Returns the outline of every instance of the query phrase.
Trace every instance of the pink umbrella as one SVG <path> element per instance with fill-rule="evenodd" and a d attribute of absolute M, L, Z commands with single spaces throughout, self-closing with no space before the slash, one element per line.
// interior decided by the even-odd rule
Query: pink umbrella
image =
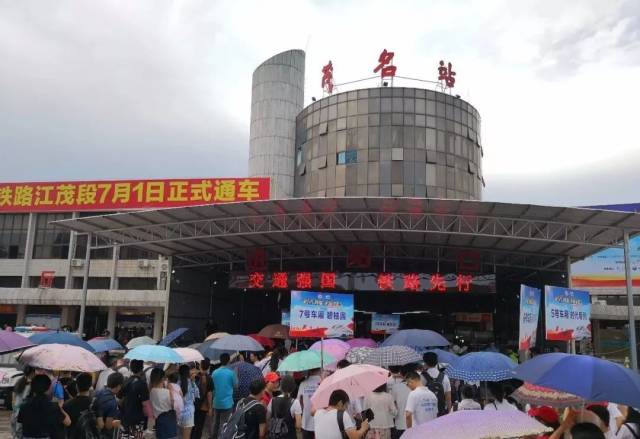
<path fill-rule="evenodd" d="M 323 351 L 331 356 L 337 361 L 341 360 L 345 358 L 346 354 L 351 348 L 347 343 L 339 339 L 325 339 L 327 340 L 315 342 L 312 346 L 308 349 L 313 350 L 321 351 L 321 346 Z"/>
<path fill-rule="evenodd" d="M 387 382 L 390 373 L 385 369 L 376 366 L 368 365 L 351 365 L 337 371 L 322 381 L 311 399 L 315 408 L 322 408 L 328 405 L 330 396 L 333 391 L 340 389 L 345 391 L 349 396 L 351 400 L 362 397 Z"/>
<path fill-rule="evenodd" d="M 20 357 L 20 362 L 27 365 L 37 368 L 56 371 L 87 372 L 94 372 L 103 370 L 107 368 L 105 364 L 94 354 L 83 348 L 77 346 L 62 344 L 43 344 L 27 349 Z"/>
<path fill-rule="evenodd" d="M 199 362 L 205 359 L 200 352 L 195 349 L 191 348 L 173 348 L 174 351 L 180 355 L 183 359 L 185 363 Z"/>
<path fill-rule="evenodd" d="M 375 340 L 366 338 L 352 338 L 354 339 L 350 339 L 346 342 L 351 348 L 360 347 L 364 347 L 375 348 L 377 347 L 377 343 Z"/>

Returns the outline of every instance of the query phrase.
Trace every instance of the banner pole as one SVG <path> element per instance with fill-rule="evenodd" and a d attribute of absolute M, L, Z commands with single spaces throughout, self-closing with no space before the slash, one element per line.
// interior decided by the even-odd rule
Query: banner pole
<path fill-rule="evenodd" d="M 629 326 L 629 343 L 631 364 L 631 368 L 636 371 L 638 370 L 637 348 L 636 337 L 635 321 L 633 295 L 633 286 L 632 282 L 630 252 L 629 234 L 626 229 L 624 232 L 624 251 L 625 273 L 627 300 L 627 306 Z"/>
<path fill-rule="evenodd" d="M 323 346 L 324 336 L 322 336 L 320 340 L 321 342 L 321 376 L 324 376 L 324 355 Z"/>

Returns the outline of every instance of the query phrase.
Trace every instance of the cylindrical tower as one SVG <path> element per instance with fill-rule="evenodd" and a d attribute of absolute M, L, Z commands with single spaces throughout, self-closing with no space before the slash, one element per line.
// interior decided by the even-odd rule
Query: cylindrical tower
<path fill-rule="evenodd" d="M 250 137 L 249 173 L 251 177 L 269 177 L 271 181 L 271 198 L 289 198 L 293 196 L 294 188 L 295 146 L 296 118 L 302 109 L 304 100 L 304 83 L 305 53 L 301 50 L 290 50 L 276 55 L 262 63 L 253 73 Z"/>
<path fill-rule="evenodd" d="M 482 172 L 482 151 L 480 133 L 480 115 L 472 105 L 457 97 L 431 90 L 396 87 L 384 87 L 349 91 L 326 97 L 307 106 L 299 115 L 297 121 L 295 197 L 369 196 L 386 196 L 470 199 L 481 200 L 484 183 Z"/>

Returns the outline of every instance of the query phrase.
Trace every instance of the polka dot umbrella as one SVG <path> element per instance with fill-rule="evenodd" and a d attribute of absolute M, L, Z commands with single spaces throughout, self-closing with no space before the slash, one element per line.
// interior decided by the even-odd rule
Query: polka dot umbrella
<path fill-rule="evenodd" d="M 494 382 L 514 378 L 514 370 L 517 365 L 507 356 L 499 353 L 491 352 L 473 352 L 460 357 L 457 363 L 449 366 L 446 373 L 451 378 L 467 381 L 490 381 Z"/>

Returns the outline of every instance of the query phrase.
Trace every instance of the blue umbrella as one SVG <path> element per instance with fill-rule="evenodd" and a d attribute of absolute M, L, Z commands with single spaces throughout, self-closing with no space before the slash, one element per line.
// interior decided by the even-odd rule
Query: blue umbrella
<path fill-rule="evenodd" d="M 175 351 L 169 347 L 156 345 L 142 345 L 131 350 L 126 354 L 124 358 L 132 360 L 138 360 L 157 363 L 183 363 L 184 361 L 182 357 Z"/>
<path fill-rule="evenodd" d="M 210 345 L 211 349 L 218 350 L 240 352 L 249 351 L 258 352 L 266 350 L 261 344 L 251 337 L 243 335 L 227 335 L 215 341 Z"/>
<path fill-rule="evenodd" d="M 168 346 L 183 335 L 185 333 L 190 329 L 188 328 L 179 328 L 175 330 L 166 335 L 157 345 Z"/>
<path fill-rule="evenodd" d="M 636 407 L 640 407 L 640 374 L 610 361 L 584 355 L 576 355 L 561 353 L 551 353 L 538 356 L 518 366 L 515 371 L 515 377 L 533 384 L 577 395 L 588 401 L 607 401 Z"/>
<path fill-rule="evenodd" d="M 120 343 L 113 339 L 107 338 L 97 338 L 88 341 L 88 344 L 94 349 L 96 353 L 102 352 L 106 352 L 114 350 L 123 350 L 125 349 Z"/>
<path fill-rule="evenodd" d="M 236 371 L 238 378 L 238 386 L 234 393 L 234 400 L 237 400 L 248 397 L 250 392 L 249 389 L 251 383 L 256 380 L 263 378 L 263 374 L 259 368 L 247 362 L 241 361 L 230 365 L 230 368 Z"/>
<path fill-rule="evenodd" d="M 93 353 L 95 352 L 94 348 L 88 343 L 82 339 L 79 335 L 68 332 L 47 332 L 45 333 L 38 333 L 33 335 L 28 339 L 33 343 L 38 345 L 45 344 L 64 344 L 76 346 L 83 348 Z"/>
<path fill-rule="evenodd" d="M 448 340 L 438 333 L 430 330 L 410 329 L 397 331 L 381 343 L 381 346 L 391 346 L 395 345 L 406 346 L 412 348 L 418 352 L 422 352 L 431 347 L 444 347 L 449 345 Z"/>
<path fill-rule="evenodd" d="M 474 352 L 465 355 L 459 358 L 457 363 L 448 367 L 446 373 L 451 378 L 467 381 L 499 381 L 514 378 L 513 372 L 517 365 L 507 356 L 499 353 L 489 352 Z"/>
<path fill-rule="evenodd" d="M 454 365 L 458 363 L 460 358 L 459 356 L 452 352 L 439 349 L 428 349 L 427 352 L 431 352 L 435 353 L 438 357 L 438 363 L 445 363 L 450 365 Z"/>
<path fill-rule="evenodd" d="M 218 361 L 220 356 L 224 353 L 232 354 L 236 352 L 236 349 L 230 350 L 216 350 L 210 346 L 218 340 L 213 340 L 205 341 L 196 348 L 204 357 L 208 358 L 213 361 Z"/>

